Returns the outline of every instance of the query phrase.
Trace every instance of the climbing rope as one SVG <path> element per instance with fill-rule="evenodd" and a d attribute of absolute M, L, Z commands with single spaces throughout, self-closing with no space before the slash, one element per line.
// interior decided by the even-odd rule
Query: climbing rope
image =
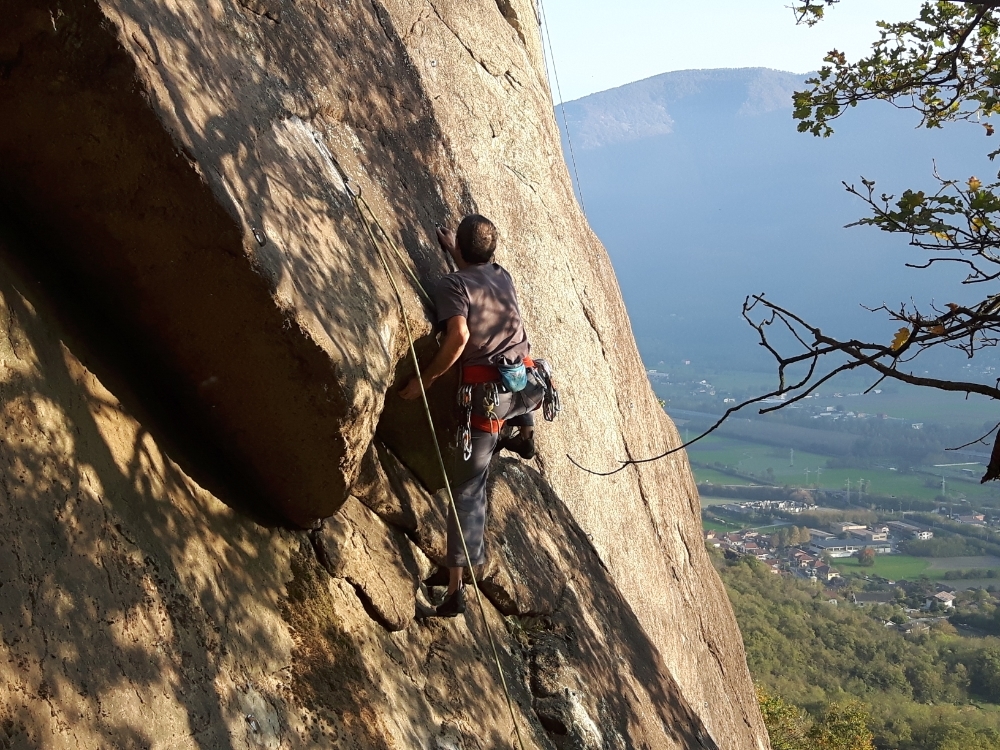
<path fill-rule="evenodd" d="M 388 240 L 401 264 L 406 268 L 424 298 L 430 303 L 430 298 L 404 260 L 403 256 L 362 196 L 360 186 L 355 182 L 357 192 L 351 187 L 349 179 L 340 166 L 334 162 L 350 195 L 391 286 L 399 307 L 408 341 L 409 351 L 420 387 L 421 399 L 448 497 L 450 508 L 457 526 L 461 530 L 460 519 L 450 485 L 443 453 L 439 442 L 422 377 L 414 339 L 399 286 L 384 254 L 376 239 L 371 223 L 366 219 L 362 208 L 363 204 L 382 236 Z M 513 707 L 513 703 L 491 627 L 487 618 L 482 596 L 463 534 L 459 533 L 464 553 L 469 564 L 472 583 L 478 605 L 482 615 L 500 682 L 504 692 L 509 713 L 520 750 L 525 749 Z"/>
<path fill-rule="evenodd" d="M 360 186 L 356 197 L 348 185 L 348 190 L 354 198 L 355 204 L 373 242 L 374 238 L 369 225 L 364 219 L 360 206 L 365 208 L 382 235 L 393 250 L 400 263 L 405 269 L 425 302 L 428 306 L 433 307 L 432 299 L 420 282 L 415 272 L 406 261 L 403 254 L 391 236 L 387 234 L 371 208 L 361 194 Z M 388 273 L 388 267 L 382 262 Z M 344 185 L 347 186 L 347 180 Z"/>
<path fill-rule="evenodd" d="M 569 148 L 580 205 L 585 217 L 587 216 L 576 160 L 566 113 L 564 101 L 558 76 L 553 48 L 549 31 L 549 26 L 542 0 L 538 0 L 538 8 L 540 12 L 540 26 L 544 28 L 545 39 L 548 44 L 548 55 L 554 78 L 567 141 Z M 544 43 L 543 45 L 543 56 L 544 54 Z"/>

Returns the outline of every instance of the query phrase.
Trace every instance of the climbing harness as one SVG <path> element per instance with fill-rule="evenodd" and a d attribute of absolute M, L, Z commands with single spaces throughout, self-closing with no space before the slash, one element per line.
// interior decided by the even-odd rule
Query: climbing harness
<path fill-rule="evenodd" d="M 422 377 L 414 339 L 400 289 L 372 228 L 362 210 L 362 203 L 367 209 L 373 222 L 378 228 L 381 234 L 393 248 L 400 262 L 407 270 L 426 301 L 430 303 L 430 298 L 404 260 L 401 253 L 361 195 L 361 187 L 355 182 L 357 190 L 352 189 L 349 178 L 335 159 L 335 165 L 353 202 L 387 277 L 399 307 L 417 380 L 420 386 L 421 398 L 448 498 L 451 511 L 460 529 L 461 523 L 454 497 L 451 490 L 444 457 L 439 443 Z M 488 619 L 475 572 L 470 563 L 469 569 L 474 591 L 488 637 L 519 748 L 525 750 L 524 744 L 513 707 L 513 701 L 506 680 L 496 644 Z M 471 559 L 463 534 L 459 534 L 467 561 Z"/>
<path fill-rule="evenodd" d="M 525 358 L 520 362 L 525 369 L 525 385 L 517 390 L 511 389 L 503 380 L 503 368 L 485 365 L 479 366 L 474 365 L 463 368 L 460 384 L 457 393 L 457 402 L 464 415 L 457 430 L 456 445 L 462 452 L 463 460 L 468 461 L 472 453 L 471 431 L 473 427 L 488 432 L 499 435 L 506 420 L 496 416 L 500 392 L 520 392 L 528 386 L 529 378 L 533 378 L 542 388 L 541 408 L 546 421 L 552 422 L 561 410 L 561 404 L 559 394 L 553 383 L 552 369 L 547 360 Z M 474 414 L 475 388 L 480 385 L 484 386 L 483 405 L 483 415 Z"/>

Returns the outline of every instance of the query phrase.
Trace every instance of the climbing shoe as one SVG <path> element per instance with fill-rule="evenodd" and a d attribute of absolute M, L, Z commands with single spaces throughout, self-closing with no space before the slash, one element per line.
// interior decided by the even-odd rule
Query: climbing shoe
<path fill-rule="evenodd" d="M 458 589 L 450 596 L 445 599 L 436 609 L 435 616 L 440 617 L 454 617 L 465 612 L 466 607 L 464 587 Z"/>
<path fill-rule="evenodd" d="M 535 445 L 533 435 L 526 438 L 520 435 L 512 437 L 502 437 L 499 442 L 499 449 L 506 450 L 517 454 L 526 460 L 531 460 L 535 455 Z"/>

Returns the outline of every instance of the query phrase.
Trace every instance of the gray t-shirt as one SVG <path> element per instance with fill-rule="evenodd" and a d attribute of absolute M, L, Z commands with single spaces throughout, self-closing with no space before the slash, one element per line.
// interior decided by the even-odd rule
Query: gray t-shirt
<path fill-rule="evenodd" d="M 470 334 L 469 340 L 460 358 L 462 365 L 494 365 L 501 354 L 510 359 L 529 356 L 530 348 L 522 322 L 513 281 L 509 273 L 496 263 L 476 264 L 444 276 L 439 283 L 435 293 L 435 299 L 438 322 L 443 323 L 455 316 L 465 316 Z"/>

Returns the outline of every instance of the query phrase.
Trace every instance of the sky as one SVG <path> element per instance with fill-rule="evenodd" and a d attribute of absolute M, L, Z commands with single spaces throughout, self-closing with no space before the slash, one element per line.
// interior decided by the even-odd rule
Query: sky
<path fill-rule="evenodd" d="M 617 0 L 610 12 L 608 0 L 542 0 L 563 99 L 567 101 L 665 72 L 688 69 L 738 67 L 766 67 L 803 74 L 819 67 L 826 52 L 836 47 L 854 60 L 866 52 L 877 35 L 876 20 L 898 21 L 916 18 L 921 0 L 844 0 L 827 13 L 827 19 L 812 28 L 796 26 L 790 7 L 792 0 L 713 0 L 707 3 L 676 0 Z"/>

